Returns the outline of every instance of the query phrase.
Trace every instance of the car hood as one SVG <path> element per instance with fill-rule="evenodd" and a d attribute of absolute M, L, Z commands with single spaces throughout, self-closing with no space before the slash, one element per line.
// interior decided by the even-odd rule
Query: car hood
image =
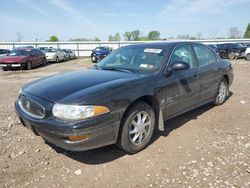
<path fill-rule="evenodd" d="M 8 63 L 19 62 L 24 62 L 22 61 L 26 60 L 27 56 L 3 56 L 2 58 L 1 56 L 0 62 Z"/>
<path fill-rule="evenodd" d="M 101 96 L 107 95 L 108 91 L 109 92 L 113 90 L 108 89 L 112 85 L 116 87 L 118 83 L 124 85 L 124 82 L 130 82 L 135 79 L 141 76 L 135 74 L 115 71 L 105 70 L 87 69 L 85 70 L 77 71 L 60 74 L 48 77 L 32 82 L 24 87 L 23 91 L 55 103 L 73 103 L 80 98 L 89 96 L 93 94 Z M 105 90 L 106 88 L 106 93 L 101 93 Z"/>

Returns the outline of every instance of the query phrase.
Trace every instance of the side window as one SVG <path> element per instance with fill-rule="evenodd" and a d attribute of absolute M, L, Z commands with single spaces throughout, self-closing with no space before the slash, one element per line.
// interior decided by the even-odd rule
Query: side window
<path fill-rule="evenodd" d="M 181 61 L 188 63 L 190 65 L 190 69 L 191 68 L 195 66 L 195 62 L 192 52 L 191 46 L 187 45 L 182 45 L 178 47 L 174 50 L 174 51 L 171 57 L 170 61 L 170 65 L 172 65 L 174 62 Z"/>
<path fill-rule="evenodd" d="M 194 45 L 194 50 L 196 54 L 199 64 L 199 66 L 202 66 L 214 63 L 218 60 L 217 59 L 215 55 L 210 49 L 205 46 L 199 45 Z"/>

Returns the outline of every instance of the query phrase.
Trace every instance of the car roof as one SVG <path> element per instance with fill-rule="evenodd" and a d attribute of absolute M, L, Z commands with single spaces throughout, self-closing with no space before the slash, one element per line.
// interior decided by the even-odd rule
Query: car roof
<path fill-rule="evenodd" d="M 21 50 L 30 51 L 36 49 L 34 48 L 21 47 L 18 47 L 20 48 L 15 48 L 15 50 Z"/>
<path fill-rule="evenodd" d="M 181 44 L 203 44 L 198 42 L 182 41 L 177 41 L 175 42 L 148 42 L 136 44 L 132 45 L 135 47 L 139 46 L 140 47 L 151 48 L 149 47 L 154 48 L 161 48 L 165 49 L 166 48 L 173 47 L 177 46 Z"/>

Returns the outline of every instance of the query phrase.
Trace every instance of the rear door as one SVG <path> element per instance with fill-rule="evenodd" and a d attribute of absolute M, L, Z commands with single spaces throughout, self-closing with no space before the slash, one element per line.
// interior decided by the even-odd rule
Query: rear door
<path fill-rule="evenodd" d="M 193 50 L 191 45 L 185 44 L 186 45 L 181 45 L 175 48 L 170 58 L 168 66 L 170 67 L 174 62 L 182 61 L 187 63 L 191 66 L 188 70 L 178 71 L 174 71 L 167 79 L 168 85 L 166 89 L 166 102 L 167 106 L 166 106 L 164 114 L 165 114 L 169 117 L 187 110 L 195 105 L 199 102 L 200 82 L 199 75 L 199 70 L 196 58 L 195 58 Z"/>
<path fill-rule="evenodd" d="M 210 49 L 204 45 L 195 44 L 194 46 L 193 44 L 194 51 L 199 64 L 199 70 L 201 85 L 200 98 L 201 102 L 205 102 L 205 101 L 213 99 L 217 91 L 218 85 L 220 81 L 222 68 L 221 70 L 220 64 L 218 58 L 214 52 Z"/>

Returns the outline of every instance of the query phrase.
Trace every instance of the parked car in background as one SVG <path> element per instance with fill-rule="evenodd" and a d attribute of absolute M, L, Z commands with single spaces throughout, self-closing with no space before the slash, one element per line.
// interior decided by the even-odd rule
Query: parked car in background
<path fill-rule="evenodd" d="M 29 70 L 36 66 L 41 65 L 45 65 L 46 63 L 46 61 L 45 54 L 41 51 L 37 49 L 31 48 L 19 48 L 11 51 L 8 55 L 1 58 L 0 59 L 0 66 L 4 71 L 13 68 L 20 68 Z"/>
<path fill-rule="evenodd" d="M 221 105 L 226 101 L 229 94 L 229 88 L 233 80 L 233 71 L 230 61 L 222 59 L 210 48 L 203 44 L 192 42 L 160 42 L 156 43 L 148 43 L 125 46 L 116 50 L 90 69 L 59 74 L 34 81 L 23 87 L 15 103 L 15 109 L 23 126 L 29 129 L 49 142 L 67 150 L 80 151 L 87 150 L 111 144 L 116 144 L 126 152 L 131 154 L 141 151 L 150 143 L 154 130 L 164 130 L 164 120 L 172 118 L 208 103 L 212 103 L 216 105 Z"/>
<path fill-rule="evenodd" d="M 8 55 L 10 52 L 10 50 L 4 49 L 0 49 L 0 57 Z"/>
<path fill-rule="evenodd" d="M 217 45 L 218 47 L 219 54 L 221 58 L 227 58 L 232 59 L 230 60 L 236 59 L 240 57 L 244 57 L 244 53 L 246 49 L 246 47 L 241 44 L 235 43 L 226 43 L 224 44 L 219 44 Z"/>
<path fill-rule="evenodd" d="M 245 52 L 244 56 L 245 55 L 246 60 L 250 61 L 250 46 L 246 48 Z"/>
<path fill-rule="evenodd" d="M 96 63 L 101 60 L 112 52 L 112 49 L 109 47 L 96 47 L 93 51 L 92 49 L 91 57 L 91 61 L 94 63 Z"/>
<path fill-rule="evenodd" d="M 48 49 L 48 47 L 39 47 L 37 48 L 45 53 L 46 49 Z"/>
<path fill-rule="evenodd" d="M 46 58 L 48 62 L 57 62 L 57 63 L 61 61 L 65 61 L 66 60 L 66 56 L 65 52 L 59 49 L 52 48 L 48 48 L 46 49 L 45 50 Z"/>
<path fill-rule="evenodd" d="M 208 44 L 210 45 L 206 45 L 215 51 L 217 53 L 219 53 L 218 47 L 214 44 Z"/>
<path fill-rule="evenodd" d="M 69 59 L 75 59 L 76 57 L 75 53 L 71 50 L 69 49 L 63 49 L 63 50 L 66 54 L 66 58 Z"/>

